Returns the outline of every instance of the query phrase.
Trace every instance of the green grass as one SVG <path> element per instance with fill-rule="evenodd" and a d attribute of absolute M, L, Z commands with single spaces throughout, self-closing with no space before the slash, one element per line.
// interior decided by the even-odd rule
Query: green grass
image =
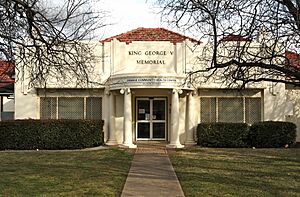
<path fill-rule="evenodd" d="M 108 150 L 80 151 L 40 151 L 0 152 L 0 196 L 77 196 L 117 196 L 120 194 L 129 170 L 132 158 L 132 154 L 118 149 L 106 149 Z"/>
<path fill-rule="evenodd" d="M 300 149 L 224 149 L 202 148 L 190 148 L 192 149 L 180 150 L 170 155 L 171 160 L 186 196 L 253 196 L 257 197 L 266 196 L 296 196 L 300 197 Z"/>

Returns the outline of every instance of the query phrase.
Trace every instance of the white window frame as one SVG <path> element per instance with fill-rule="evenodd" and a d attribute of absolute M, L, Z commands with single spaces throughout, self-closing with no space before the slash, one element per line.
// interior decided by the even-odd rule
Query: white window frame
<path fill-rule="evenodd" d="M 243 100 L 243 123 L 252 124 L 246 122 L 246 99 L 260 99 L 260 107 L 261 105 L 260 114 L 260 121 L 264 120 L 263 119 L 263 98 L 261 97 L 256 97 L 242 96 L 238 97 L 228 96 L 229 97 L 223 96 L 200 96 L 200 122 L 202 122 L 201 113 L 201 99 L 204 98 L 215 99 L 216 110 L 215 112 L 216 122 L 219 122 L 219 99 L 224 99 L 222 98 L 229 99 L 233 99 L 242 98 Z"/>
<path fill-rule="evenodd" d="M 59 109 L 58 99 L 61 98 L 82 98 L 85 100 L 83 102 L 84 106 L 83 104 L 84 110 L 83 108 L 84 118 L 82 119 L 86 119 L 86 108 L 87 110 L 86 104 L 87 98 L 101 98 L 101 104 L 100 102 L 101 112 L 101 119 L 103 119 L 103 97 L 101 96 L 84 96 L 86 97 L 78 96 L 51 96 L 47 97 L 39 97 L 39 110 L 38 114 L 39 112 L 39 116 L 40 120 L 42 118 L 41 115 L 41 99 L 44 98 L 55 98 L 56 100 L 56 117 L 54 118 L 50 118 L 53 119 L 60 119 L 58 118 L 59 116 L 59 111 L 58 107 Z"/>

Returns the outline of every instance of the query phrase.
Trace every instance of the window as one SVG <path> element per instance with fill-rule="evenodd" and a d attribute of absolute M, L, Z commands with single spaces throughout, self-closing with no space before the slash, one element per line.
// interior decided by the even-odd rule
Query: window
<path fill-rule="evenodd" d="M 86 119 L 95 119 L 100 120 L 102 117 L 102 101 L 100 97 L 88 97 L 90 98 L 86 98 Z"/>
<path fill-rule="evenodd" d="M 63 98 L 58 98 L 58 119 L 84 119 L 84 98 L 67 98 L 61 97 Z"/>
<path fill-rule="evenodd" d="M 43 119 L 55 119 L 56 117 L 57 102 L 57 98 L 53 98 L 51 97 L 47 98 L 45 97 L 40 99 L 40 118 Z"/>
<path fill-rule="evenodd" d="M 86 97 L 88 98 L 80 97 L 40 97 L 40 118 L 43 119 L 95 119 L 99 120 L 102 119 L 102 97 Z"/>
<path fill-rule="evenodd" d="M 234 123 L 243 122 L 244 117 L 243 106 L 243 98 L 219 98 L 218 101 L 218 122 L 232 122 Z"/>
<path fill-rule="evenodd" d="M 216 122 L 216 98 L 201 98 L 201 121 L 204 122 Z"/>
<path fill-rule="evenodd" d="M 201 116 L 201 122 L 231 122 L 236 123 L 243 122 L 251 124 L 257 122 L 261 120 L 261 98 L 257 98 L 237 97 L 233 98 L 215 97 L 201 97 L 201 111 L 200 109 Z"/>
<path fill-rule="evenodd" d="M 252 123 L 256 122 L 261 121 L 261 99 L 259 98 L 246 98 L 245 101 L 245 114 L 246 122 L 248 123 Z"/>

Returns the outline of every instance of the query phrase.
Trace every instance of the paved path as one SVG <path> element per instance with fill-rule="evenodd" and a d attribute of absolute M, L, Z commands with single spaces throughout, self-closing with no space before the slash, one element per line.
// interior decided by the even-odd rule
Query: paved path
<path fill-rule="evenodd" d="M 162 196 L 183 197 L 184 194 L 178 180 L 168 156 L 167 152 L 164 145 L 158 144 L 145 144 L 141 143 L 143 144 L 138 144 L 138 147 L 134 156 L 132 164 L 125 184 L 121 196 L 123 197 L 136 196 L 143 197 L 141 196 L 148 197 L 146 196 L 157 197 Z"/>

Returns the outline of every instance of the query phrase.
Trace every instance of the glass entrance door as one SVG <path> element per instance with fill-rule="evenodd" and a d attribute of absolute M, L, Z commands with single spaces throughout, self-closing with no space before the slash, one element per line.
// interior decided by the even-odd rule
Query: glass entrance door
<path fill-rule="evenodd" d="M 166 98 L 137 98 L 136 103 L 136 132 L 137 140 L 165 140 L 166 138 L 166 106 L 167 108 L 166 102 Z"/>

